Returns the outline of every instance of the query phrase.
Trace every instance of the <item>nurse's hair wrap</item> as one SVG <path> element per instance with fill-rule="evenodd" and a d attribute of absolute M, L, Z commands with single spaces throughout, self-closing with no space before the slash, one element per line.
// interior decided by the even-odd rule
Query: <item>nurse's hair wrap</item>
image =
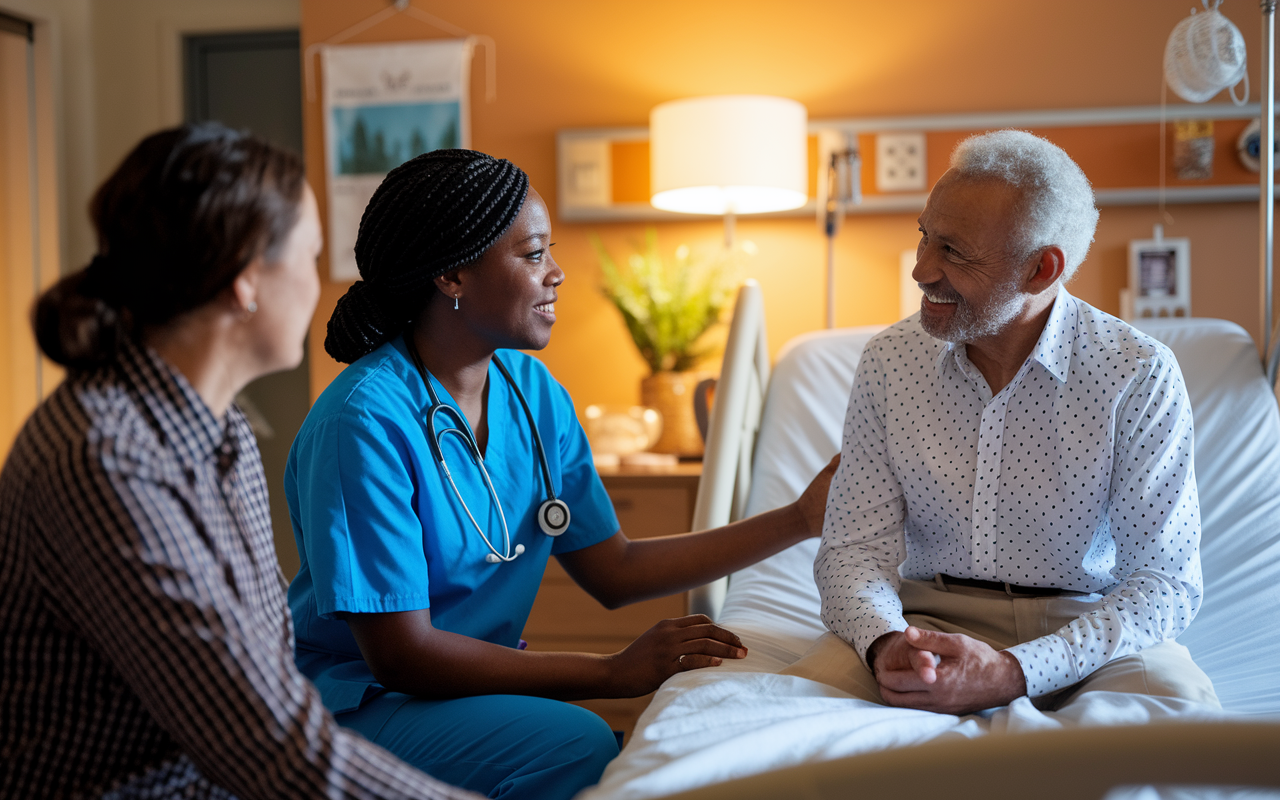
<path fill-rule="evenodd" d="M 339 362 L 351 363 L 400 334 L 434 291 L 434 278 L 475 261 L 506 232 L 516 218 L 527 196 L 530 181 L 525 173 L 509 161 L 475 151 L 456 149 L 434 151 L 415 157 L 390 172 L 373 195 L 362 216 L 354 254 L 361 278 L 339 300 L 326 328 L 325 350 Z"/>

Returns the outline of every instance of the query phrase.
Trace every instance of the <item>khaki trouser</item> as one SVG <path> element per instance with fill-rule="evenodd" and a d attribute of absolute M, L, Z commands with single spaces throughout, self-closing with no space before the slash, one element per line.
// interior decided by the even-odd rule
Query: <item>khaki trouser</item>
<path fill-rule="evenodd" d="M 1101 595 L 1066 592 L 1050 597 L 1011 596 L 1002 591 L 904 579 L 899 593 L 907 623 L 917 627 L 940 632 L 965 634 L 1000 650 L 1050 634 L 1076 618 L 1098 607 Z M 1194 663 L 1187 648 L 1173 641 L 1166 641 L 1142 651 L 1110 661 L 1074 685 L 1032 700 L 1040 710 L 1057 710 L 1086 691 L 1124 692 L 1185 699 L 1220 709 L 1220 704 L 1209 677 Z M 884 705 L 874 678 L 850 645 L 828 631 L 796 662 L 780 673 L 820 681 L 864 700 Z"/>

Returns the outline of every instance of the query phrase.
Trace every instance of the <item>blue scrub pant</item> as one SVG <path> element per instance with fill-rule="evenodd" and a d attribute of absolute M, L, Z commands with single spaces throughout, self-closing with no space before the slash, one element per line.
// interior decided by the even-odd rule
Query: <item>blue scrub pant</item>
<path fill-rule="evenodd" d="M 386 692 L 366 702 L 360 709 L 335 716 L 340 725 L 353 729 L 415 767 L 440 780 L 494 798 L 512 799 L 568 800 L 584 788 L 597 783 L 605 767 L 620 751 L 614 734 L 602 719 L 586 709 L 559 701 L 526 696 L 490 695 L 438 701 L 426 700 L 399 693 Z"/>

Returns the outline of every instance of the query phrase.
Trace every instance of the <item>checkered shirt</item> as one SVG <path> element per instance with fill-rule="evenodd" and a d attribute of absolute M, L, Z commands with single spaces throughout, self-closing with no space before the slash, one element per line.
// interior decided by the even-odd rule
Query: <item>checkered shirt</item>
<path fill-rule="evenodd" d="M 183 377 L 150 352 L 126 343 L 117 362 L 96 372 L 74 374 L 27 420 L 0 475 L 0 797 L 211 798 L 448 798 L 473 796 L 435 781 L 334 722 L 313 685 L 294 667 L 293 632 L 274 549 L 265 483 L 257 446 L 243 415 L 234 407 L 218 421 Z"/>

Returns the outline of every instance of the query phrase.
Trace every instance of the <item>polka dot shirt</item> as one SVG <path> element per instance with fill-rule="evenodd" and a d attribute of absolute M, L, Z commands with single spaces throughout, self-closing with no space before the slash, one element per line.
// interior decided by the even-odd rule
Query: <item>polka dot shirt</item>
<path fill-rule="evenodd" d="M 814 568 L 826 626 L 864 654 L 878 636 L 907 628 L 898 596 L 900 577 L 930 581 L 935 574 L 1104 594 L 1099 607 L 1052 634 L 1010 648 L 1022 666 L 1031 697 L 1074 684 L 1108 661 L 1180 635 L 1201 604 L 1200 519 L 1192 461 L 1192 415 L 1184 383 L 1173 355 L 1164 345 L 1060 290 L 1042 336 L 1014 379 L 994 396 L 962 346 L 937 341 L 923 331 L 916 314 L 881 333 L 868 344 L 858 367 L 843 432 L 842 462 L 830 487 L 822 541 Z"/>

